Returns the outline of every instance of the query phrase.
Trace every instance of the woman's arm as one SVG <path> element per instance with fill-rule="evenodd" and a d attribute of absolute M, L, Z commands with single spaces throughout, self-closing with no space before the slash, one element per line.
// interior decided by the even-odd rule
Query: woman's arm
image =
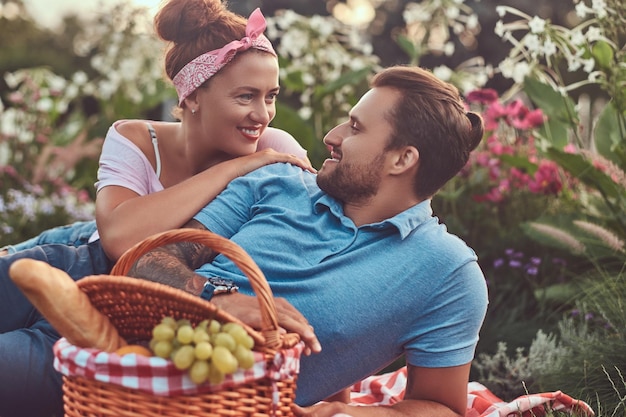
<path fill-rule="evenodd" d="M 175 185 L 154 193 L 143 195 L 130 187 L 114 184 L 105 186 L 98 191 L 96 202 L 96 216 L 101 243 L 109 258 L 116 260 L 130 247 L 153 234 L 181 227 L 188 221 L 203 207 L 214 198 L 234 179 L 265 165 L 278 162 L 287 162 L 314 171 L 307 160 L 303 160 L 294 155 L 277 152 L 272 149 L 265 150 L 217 164 Z M 122 169 L 114 174 L 120 177 L 131 175 Z M 135 176 L 146 175 L 144 170 L 135 170 Z M 133 167 L 127 167 L 128 171 Z"/>
<path fill-rule="evenodd" d="M 299 158 L 268 149 L 260 152 L 220 163 L 180 183 L 158 192 L 141 196 L 127 188 L 119 186 L 106 186 L 98 192 L 96 203 L 96 216 L 101 242 L 106 253 L 112 260 L 116 260 L 131 246 L 153 234 L 180 227 L 188 221 L 203 207 L 214 198 L 234 179 L 265 165 L 277 162 L 288 162 L 307 169 L 307 164 Z"/>

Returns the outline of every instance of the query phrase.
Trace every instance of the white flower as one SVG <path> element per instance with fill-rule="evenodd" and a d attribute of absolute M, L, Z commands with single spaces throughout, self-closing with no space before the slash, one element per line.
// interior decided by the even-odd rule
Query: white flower
<path fill-rule="evenodd" d="M 592 0 L 592 3 L 591 8 L 596 15 L 600 18 L 603 18 L 607 16 L 607 5 L 605 1 L 606 0 Z"/>
<path fill-rule="evenodd" d="M 425 22 L 429 21 L 432 17 L 430 13 L 426 10 L 420 4 L 414 3 L 408 3 L 403 13 L 403 17 L 406 23 L 409 24 L 417 22 Z"/>
<path fill-rule="evenodd" d="M 497 6 L 496 9 L 496 11 L 499 16 L 500 17 L 504 17 L 506 14 L 506 7 L 502 6 Z"/>
<path fill-rule="evenodd" d="M 494 32 L 497 36 L 502 37 L 503 37 L 505 32 L 505 28 L 504 24 L 500 19 L 496 24 L 494 30 Z"/>
<path fill-rule="evenodd" d="M 508 78 L 512 78 L 513 76 L 514 69 L 516 65 L 516 64 L 513 60 L 509 58 L 505 58 L 498 66 L 498 68 L 503 76 L 503 77 Z"/>
<path fill-rule="evenodd" d="M 593 42 L 598 40 L 602 38 L 602 33 L 601 29 L 595 26 L 590 26 L 587 32 L 587 38 L 589 42 Z"/>
<path fill-rule="evenodd" d="M 444 45 L 443 50 L 444 54 L 447 56 L 452 56 L 455 50 L 455 47 L 453 42 L 448 42 Z"/>
<path fill-rule="evenodd" d="M 581 30 L 573 30 L 569 32 L 570 40 L 570 41 L 573 45 L 578 46 L 583 45 L 586 41 L 586 39 Z"/>
<path fill-rule="evenodd" d="M 315 83 L 315 77 L 311 74 L 308 72 L 304 72 L 302 75 L 302 80 L 305 85 L 314 85 Z"/>
<path fill-rule="evenodd" d="M 523 83 L 525 77 L 529 74 L 531 69 L 529 63 L 523 61 L 516 64 L 513 70 L 512 78 L 515 82 L 519 84 Z"/>
<path fill-rule="evenodd" d="M 580 69 L 581 65 L 582 65 L 580 60 L 572 58 L 568 60 L 568 71 L 570 72 L 574 72 Z"/>
<path fill-rule="evenodd" d="M 303 119 L 305 120 L 309 120 L 311 117 L 313 113 L 311 107 L 301 107 L 298 111 L 299 116 Z"/>
<path fill-rule="evenodd" d="M 72 81 L 75 85 L 80 86 L 86 84 L 88 81 L 88 77 L 86 73 L 82 71 L 78 71 L 72 75 Z"/>
<path fill-rule="evenodd" d="M 534 16 L 528 23 L 529 29 L 530 29 L 532 33 L 543 33 L 545 29 L 546 22 L 545 20 L 538 17 L 539 16 Z"/>
<path fill-rule="evenodd" d="M 433 74 L 438 78 L 444 81 L 449 81 L 451 77 L 453 74 L 453 72 L 449 67 L 445 66 L 438 66 L 433 69 Z"/>
<path fill-rule="evenodd" d="M 589 10 L 585 4 L 584 2 L 579 2 L 575 7 L 576 14 L 579 18 L 584 19 L 587 15 L 587 13 Z"/>
<path fill-rule="evenodd" d="M 528 34 L 524 37 L 523 42 L 524 44 L 529 51 L 535 54 L 539 52 L 541 48 L 541 43 L 538 35 L 534 34 Z"/>
<path fill-rule="evenodd" d="M 547 39 L 544 44 L 542 48 L 544 54 L 546 58 L 550 57 L 556 54 L 557 50 L 557 46 L 556 45 L 551 39 Z"/>
<path fill-rule="evenodd" d="M 470 16 L 469 14 L 466 24 L 468 29 L 475 29 L 479 26 L 479 22 L 478 17 L 476 14 L 471 14 Z"/>
<path fill-rule="evenodd" d="M 454 20 L 458 18 L 460 14 L 460 11 L 458 7 L 448 7 L 445 11 L 446 16 L 451 20 Z"/>
<path fill-rule="evenodd" d="M 316 30 L 321 36 L 325 38 L 331 35 L 335 30 L 332 24 L 329 20 L 322 17 L 318 15 L 315 15 L 310 18 L 309 23 L 312 29 Z"/>
<path fill-rule="evenodd" d="M 36 109 L 42 113 L 46 113 L 50 111 L 54 108 L 54 102 L 48 97 L 44 97 L 37 101 L 36 105 Z"/>
<path fill-rule="evenodd" d="M 582 60 L 583 66 L 583 70 L 588 73 L 590 73 L 593 69 L 595 65 L 595 60 L 592 58 L 588 58 L 590 59 L 584 59 Z"/>

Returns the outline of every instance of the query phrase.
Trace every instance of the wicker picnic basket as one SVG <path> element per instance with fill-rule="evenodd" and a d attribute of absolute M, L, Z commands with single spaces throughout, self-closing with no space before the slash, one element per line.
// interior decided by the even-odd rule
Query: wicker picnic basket
<path fill-rule="evenodd" d="M 150 339 L 152 328 L 165 316 L 187 319 L 194 324 L 208 318 L 214 318 L 224 322 L 241 322 L 212 304 L 196 296 L 168 286 L 144 280 L 124 276 L 139 257 L 151 249 L 172 243 L 185 241 L 200 243 L 226 256 L 240 268 L 248 278 L 259 301 L 263 328 L 258 332 L 244 325 L 255 340 L 255 351 L 262 351 L 269 364 L 279 350 L 291 349 L 300 342 L 297 334 L 281 334 L 278 326 L 276 309 L 270 288 L 262 272 L 246 252 L 233 242 L 209 232 L 192 229 L 181 229 L 155 235 L 129 249 L 115 265 L 110 275 L 90 276 L 79 281 L 78 285 L 89 297 L 93 305 L 108 317 L 124 339 L 129 341 Z M 191 416 L 214 417 L 232 416 L 245 417 L 278 416 L 294 416 L 289 407 L 295 401 L 296 375 L 277 381 L 266 378 L 238 385 L 221 391 L 200 393 L 193 395 L 159 396 L 109 383 L 98 381 L 81 376 L 63 376 L 64 409 L 66 417 L 91 416 Z"/>

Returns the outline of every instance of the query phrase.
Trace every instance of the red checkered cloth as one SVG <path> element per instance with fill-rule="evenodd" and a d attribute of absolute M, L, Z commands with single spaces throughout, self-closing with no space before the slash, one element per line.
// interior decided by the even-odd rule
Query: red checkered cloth
<path fill-rule="evenodd" d="M 299 360 L 305 344 L 300 343 L 293 348 L 279 350 L 272 361 L 268 366 L 263 353 L 255 352 L 255 363 L 250 370 L 240 370 L 226 377 L 220 385 L 206 384 L 198 385 L 191 381 L 186 371 L 177 370 L 172 361 L 157 357 L 148 357 L 135 354 L 119 355 L 95 349 L 77 347 L 69 343 L 66 338 L 61 338 L 53 347 L 55 357 L 54 362 L 55 369 L 65 376 L 80 376 L 106 383 L 110 383 L 160 396 L 190 395 L 223 390 L 264 378 L 277 381 L 293 378 L 299 371 Z"/>
<path fill-rule="evenodd" d="M 477 382 L 469 382 L 468 387 L 468 397 L 466 417 L 505 417 L 509 416 L 540 417 L 546 414 L 546 410 L 551 410 L 576 413 L 577 416 L 583 416 L 594 417 L 594 410 L 583 401 L 577 400 L 559 391 L 525 395 L 519 397 L 513 401 L 506 402 L 497 397 L 481 384 Z M 391 405 L 403 399 L 407 376 L 407 369 L 404 367 L 394 372 L 369 377 L 354 385 L 351 392 L 351 405 Z"/>

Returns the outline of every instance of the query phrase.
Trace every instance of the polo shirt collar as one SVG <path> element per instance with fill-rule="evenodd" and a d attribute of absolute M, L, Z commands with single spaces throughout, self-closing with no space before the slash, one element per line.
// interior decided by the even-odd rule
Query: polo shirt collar
<path fill-rule="evenodd" d="M 384 220 L 380 222 L 364 225 L 359 228 L 366 228 L 383 229 L 389 226 L 395 227 L 399 232 L 402 239 L 406 237 L 421 224 L 432 218 L 433 214 L 431 203 L 432 200 L 428 199 L 419 203 L 389 219 Z M 333 198 L 326 194 L 322 194 L 314 203 L 314 213 L 319 214 L 326 208 L 344 224 L 347 222 L 352 223 L 344 214 L 342 204 Z"/>

